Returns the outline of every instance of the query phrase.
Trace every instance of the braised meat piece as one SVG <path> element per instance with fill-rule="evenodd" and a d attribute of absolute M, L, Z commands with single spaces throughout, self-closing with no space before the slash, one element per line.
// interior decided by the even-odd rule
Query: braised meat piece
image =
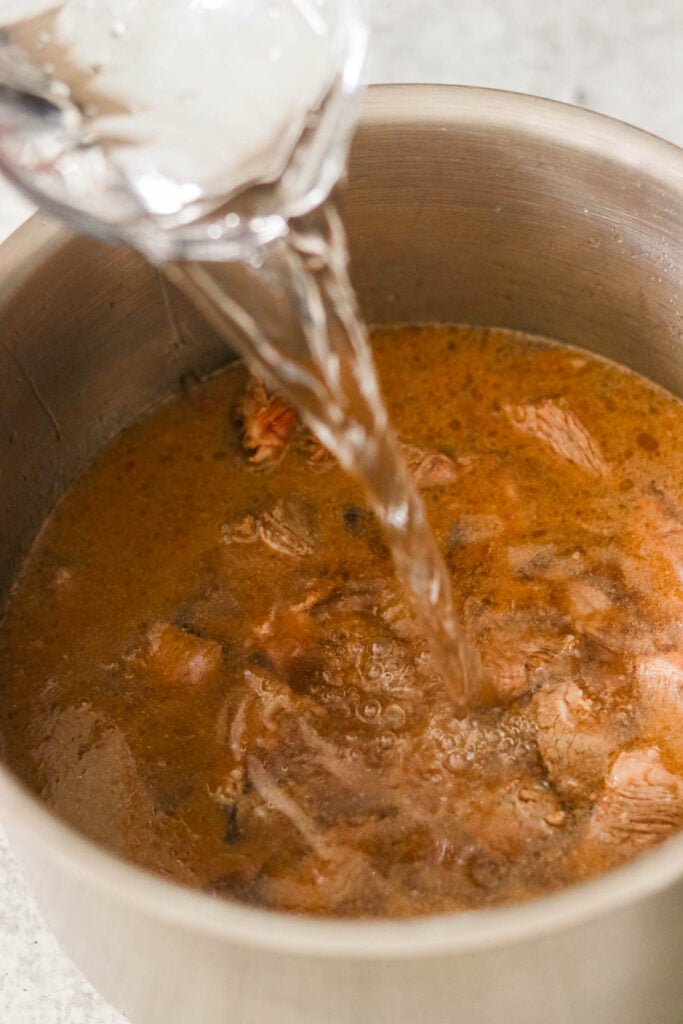
<path fill-rule="evenodd" d="M 222 646 L 213 640 L 197 636 L 185 630 L 168 623 L 159 623 L 149 631 L 145 647 L 137 659 L 139 664 L 158 682 L 172 687 L 197 687 L 215 679 L 222 662 Z"/>
<path fill-rule="evenodd" d="M 289 556 L 300 557 L 311 554 L 314 550 L 315 542 L 312 518 L 303 504 L 291 501 L 289 502 L 279 502 L 271 509 L 263 513 L 259 519 L 258 532 L 262 541 L 273 550 Z"/>
<path fill-rule="evenodd" d="M 644 734 L 650 739 L 666 747 L 676 759 L 683 763 L 683 655 L 677 650 L 670 650 L 660 654 L 636 658 L 635 675 L 636 690 L 639 700 L 639 713 Z"/>
<path fill-rule="evenodd" d="M 640 747 L 620 754 L 611 768 L 604 793 L 593 811 L 578 849 L 579 857 L 592 860 L 594 869 L 633 855 L 671 835 L 683 826 L 683 778 L 667 769 L 656 747 L 644 748 Z"/>
<path fill-rule="evenodd" d="M 516 405 L 504 405 L 503 409 L 515 430 L 542 443 L 560 458 L 597 477 L 607 476 L 610 469 L 597 442 L 572 410 L 565 399 L 545 399 L 539 402 Z"/>
<path fill-rule="evenodd" d="M 271 550 L 290 557 L 299 558 L 312 554 L 316 543 L 316 533 L 311 510 L 304 502 L 295 499 L 279 501 L 257 515 L 248 514 L 237 521 L 221 526 L 221 540 L 227 544 L 247 544 L 259 540 Z"/>
<path fill-rule="evenodd" d="M 507 611 L 492 610 L 473 601 L 466 606 L 466 623 L 477 646 L 481 652 L 484 667 L 499 701 L 505 705 L 534 690 L 545 681 L 560 678 L 571 672 L 576 653 L 576 641 L 571 631 L 571 622 L 566 617 L 551 609 L 538 605 Z"/>
<path fill-rule="evenodd" d="M 448 485 L 454 483 L 458 477 L 457 467 L 453 460 L 443 452 L 410 444 L 402 444 L 402 450 L 408 470 L 419 489 L 423 489 Z"/>
<path fill-rule="evenodd" d="M 608 716 L 600 716 L 595 703 L 574 680 L 569 680 L 550 687 L 542 687 L 532 697 L 531 706 L 536 729 L 536 740 L 549 777 L 556 789 L 573 800 L 595 800 L 603 787 L 611 761 L 624 741 Z"/>
<path fill-rule="evenodd" d="M 240 432 L 241 442 L 249 461 L 255 464 L 270 463 L 279 458 L 284 452 L 297 422 L 296 412 L 278 395 L 269 391 L 263 383 L 253 376 L 249 375 L 244 386 L 235 403 L 233 410 L 234 421 Z"/>

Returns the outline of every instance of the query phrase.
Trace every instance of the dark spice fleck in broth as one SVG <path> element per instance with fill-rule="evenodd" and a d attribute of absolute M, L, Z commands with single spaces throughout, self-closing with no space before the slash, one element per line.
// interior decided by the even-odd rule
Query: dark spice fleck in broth
<path fill-rule="evenodd" d="M 374 332 L 374 349 L 389 408 L 451 571 L 459 613 L 482 656 L 490 689 L 488 705 L 461 721 L 454 716 L 395 580 L 380 530 L 357 489 L 298 424 L 290 409 L 254 382 L 239 364 L 167 403 L 122 435 L 69 491 L 45 526 L 17 582 L 0 628 L 1 726 L 9 763 L 48 804 L 94 839 L 148 868 L 225 897 L 309 914 L 402 916 L 488 906 L 538 896 L 626 861 L 683 826 L 683 405 L 639 377 L 578 351 L 500 331 L 419 327 Z"/>

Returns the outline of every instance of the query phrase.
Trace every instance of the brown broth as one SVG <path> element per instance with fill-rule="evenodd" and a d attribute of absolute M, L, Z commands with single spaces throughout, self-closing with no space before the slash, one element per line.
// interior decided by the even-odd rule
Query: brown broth
<path fill-rule="evenodd" d="M 246 384 L 241 364 L 169 401 L 121 435 L 65 495 L 30 552 L 0 625 L 0 725 L 10 766 L 57 812 L 97 841 L 133 861 L 209 892 L 279 909 L 340 916 L 404 916 L 491 906 L 541 895 L 624 862 L 683 826 L 683 452 L 683 405 L 625 369 L 572 349 L 506 332 L 428 326 L 374 331 L 373 347 L 390 414 L 421 485 L 430 521 L 451 573 L 457 610 L 484 662 L 488 690 L 478 712 L 457 719 L 399 587 L 380 530 L 357 488 L 299 427 L 264 463 L 248 462 L 231 413 Z"/>

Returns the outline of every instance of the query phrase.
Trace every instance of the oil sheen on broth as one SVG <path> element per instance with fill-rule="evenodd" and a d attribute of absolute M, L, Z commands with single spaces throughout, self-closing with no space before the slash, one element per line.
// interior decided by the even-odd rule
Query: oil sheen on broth
<path fill-rule="evenodd" d="M 374 350 L 389 409 L 451 574 L 457 609 L 481 655 L 490 691 L 488 706 L 456 718 L 397 582 L 381 532 L 359 489 L 300 425 L 290 407 L 256 383 L 239 363 L 175 398 L 124 433 L 70 490 L 47 522 L 11 595 L 0 629 L 1 725 L 8 762 L 50 806 L 95 840 L 143 866 L 214 894 L 301 913 L 344 916 L 408 916 L 513 902 L 550 892 L 630 859 L 683 826 L 683 405 L 623 368 L 565 347 L 505 332 L 427 326 L 373 332 Z"/>

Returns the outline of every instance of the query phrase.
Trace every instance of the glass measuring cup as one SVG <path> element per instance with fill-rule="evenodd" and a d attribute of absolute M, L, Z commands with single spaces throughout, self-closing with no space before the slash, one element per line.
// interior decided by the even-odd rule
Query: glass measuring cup
<path fill-rule="evenodd" d="M 358 0 L 82 0 L 11 2 L 2 7 L 0 37 L 0 168 L 35 201 L 93 236 L 134 246 L 156 263 L 174 259 L 246 259 L 267 242 L 286 233 L 288 219 L 306 214 L 324 201 L 342 172 L 356 113 L 366 46 L 366 31 Z"/>

